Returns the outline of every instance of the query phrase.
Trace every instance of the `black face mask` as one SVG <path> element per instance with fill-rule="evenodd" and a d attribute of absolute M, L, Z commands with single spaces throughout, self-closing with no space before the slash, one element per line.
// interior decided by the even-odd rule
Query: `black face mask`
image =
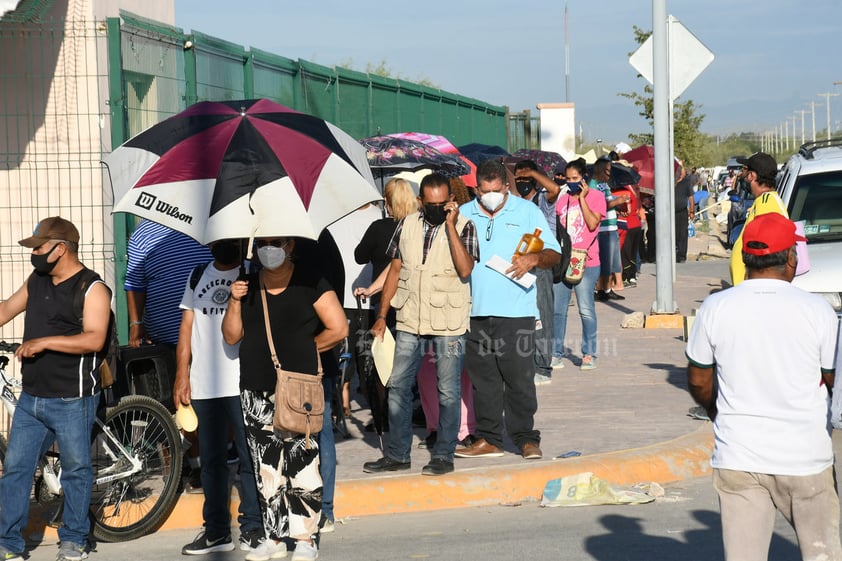
<path fill-rule="evenodd" d="M 516 188 L 521 197 L 525 197 L 534 189 L 535 185 L 535 179 L 521 179 L 516 181 Z"/>
<path fill-rule="evenodd" d="M 56 244 L 50 251 L 45 254 L 38 255 L 33 253 L 31 256 L 31 263 L 34 268 L 36 273 L 44 275 L 49 274 L 55 267 L 60 259 L 60 258 L 53 262 L 48 262 L 48 258 L 52 253 L 60 244 Z"/>
<path fill-rule="evenodd" d="M 216 243 L 211 250 L 212 255 L 217 262 L 221 265 L 226 266 L 234 265 L 240 263 L 242 255 L 240 245 L 236 242 L 230 242 L 229 241 Z"/>
<path fill-rule="evenodd" d="M 424 204 L 424 213 L 426 221 L 433 226 L 437 226 L 444 223 L 447 214 L 444 208 L 444 204 Z"/>

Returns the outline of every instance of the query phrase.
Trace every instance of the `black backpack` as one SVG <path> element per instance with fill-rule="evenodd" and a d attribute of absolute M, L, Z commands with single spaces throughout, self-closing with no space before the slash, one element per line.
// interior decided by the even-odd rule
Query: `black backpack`
<path fill-rule="evenodd" d="M 572 245 L 570 236 L 566 229 L 561 227 L 559 216 L 556 211 L 555 215 L 556 229 L 556 237 L 561 249 L 561 258 L 560 262 L 552 266 L 553 283 L 557 283 L 562 281 L 569 265 L 571 254 L 571 249 Z M 540 208 L 540 203 L 539 198 L 542 193 L 538 193 L 531 201 Z"/>
<path fill-rule="evenodd" d="M 560 262 L 552 267 L 553 283 L 557 283 L 562 282 L 569 266 L 571 257 L 572 241 L 565 225 L 561 225 L 559 216 L 556 212 L 555 216 L 556 226 L 556 237 L 561 249 L 561 257 Z"/>
<path fill-rule="evenodd" d="M 100 382 L 103 389 L 113 386 L 117 366 L 116 362 L 119 352 L 119 343 L 117 333 L 116 317 L 113 311 L 110 311 L 109 326 L 103 351 L 105 356 L 99 367 Z M 86 292 L 93 283 L 102 280 L 99 274 L 85 267 L 80 275 L 75 288 L 72 305 L 74 315 L 82 324 L 83 318 L 83 309 Z"/>
<path fill-rule="evenodd" d="M 189 280 L 189 286 L 191 290 L 195 290 L 204 272 L 210 263 L 203 263 L 195 266 L 190 275 Z"/>

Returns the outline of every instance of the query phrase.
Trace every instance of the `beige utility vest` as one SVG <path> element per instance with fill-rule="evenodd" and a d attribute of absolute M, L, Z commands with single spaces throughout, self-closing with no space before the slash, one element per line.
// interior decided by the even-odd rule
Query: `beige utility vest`
<path fill-rule="evenodd" d="M 426 261 L 422 263 L 424 239 L 424 219 L 409 215 L 404 221 L 400 235 L 399 249 L 402 263 L 396 292 L 390 303 L 397 312 L 397 330 L 419 335 L 456 336 L 464 334 L 468 330 L 471 301 L 469 281 L 460 279 L 450 252 L 445 223 L 440 226 L 434 236 Z M 457 220 L 456 229 L 460 236 L 468 220 L 460 215 Z"/>

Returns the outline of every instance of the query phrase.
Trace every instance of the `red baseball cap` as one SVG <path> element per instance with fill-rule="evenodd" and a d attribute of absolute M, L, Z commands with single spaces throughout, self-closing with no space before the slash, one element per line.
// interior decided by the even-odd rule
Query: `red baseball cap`
<path fill-rule="evenodd" d="M 796 224 L 784 216 L 774 212 L 757 216 L 747 224 L 743 233 L 743 253 L 760 256 L 777 253 L 793 247 L 797 241 L 808 241 L 805 237 L 796 234 Z M 751 242 L 765 246 L 761 248 L 750 247 Z"/>

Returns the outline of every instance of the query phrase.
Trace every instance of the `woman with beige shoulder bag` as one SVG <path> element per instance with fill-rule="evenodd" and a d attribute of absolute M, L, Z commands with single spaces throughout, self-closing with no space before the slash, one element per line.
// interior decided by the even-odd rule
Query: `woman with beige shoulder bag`
<path fill-rule="evenodd" d="M 266 561 L 284 556 L 287 548 L 281 538 L 293 538 L 296 542 L 292 561 L 309 561 L 319 557 L 313 537 L 317 534 L 322 501 L 317 432 L 320 428 L 321 418 L 317 395 L 313 401 L 314 425 L 310 425 L 311 402 L 305 403 L 307 420 L 302 428 L 287 430 L 280 426 L 276 408 L 276 393 L 284 373 L 298 376 L 296 383 L 306 383 L 307 373 L 320 383 L 321 367 L 318 353 L 332 348 L 347 335 L 347 325 L 343 308 L 331 286 L 318 272 L 295 264 L 295 238 L 276 237 L 255 239 L 258 258 L 263 267 L 260 272 L 232 284 L 231 297 L 222 326 L 224 340 L 230 344 L 240 342 L 240 390 L 246 433 L 254 465 L 266 537 L 260 547 L 245 556 L 248 561 Z M 289 409 L 287 404 L 277 407 Z"/>
<path fill-rule="evenodd" d="M 584 161 L 576 160 L 566 164 L 567 187 L 558 198 L 556 206 L 560 227 L 565 228 L 570 236 L 572 248 L 571 261 L 564 279 L 553 285 L 554 297 L 554 335 L 552 364 L 554 368 L 563 368 L 564 347 L 568 309 L 572 293 L 575 292 L 577 305 L 582 322 L 581 370 L 593 370 L 596 366 L 597 340 L 597 320 L 594 301 L 594 289 L 600 273 L 600 263 L 599 246 L 596 242 L 600 223 L 606 212 L 606 199 L 601 192 L 589 188 L 585 179 Z"/>

